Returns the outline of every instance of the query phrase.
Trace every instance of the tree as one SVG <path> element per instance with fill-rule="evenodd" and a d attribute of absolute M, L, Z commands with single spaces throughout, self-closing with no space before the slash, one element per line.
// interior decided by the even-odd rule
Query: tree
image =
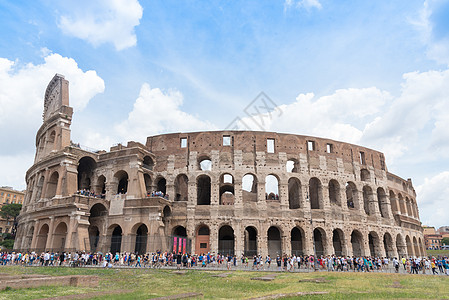
<path fill-rule="evenodd" d="M 442 244 L 445 245 L 449 245 L 449 237 L 444 237 L 442 240 Z"/>
<path fill-rule="evenodd" d="M 7 222 L 12 219 L 14 220 L 11 232 L 14 236 L 16 230 L 17 224 L 16 219 L 19 214 L 22 207 L 22 204 L 6 204 L 1 207 L 0 214 L 0 216 L 4 218 Z"/>

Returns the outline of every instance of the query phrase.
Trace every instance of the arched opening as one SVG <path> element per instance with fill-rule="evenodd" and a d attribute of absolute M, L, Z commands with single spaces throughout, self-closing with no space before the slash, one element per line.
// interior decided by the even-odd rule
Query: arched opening
<path fill-rule="evenodd" d="M 77 169 L 78 173 L 77 177 L 78 181 L 78 190 L 88 190 L 90 191 L 92 189 L 91 184 L 95 168 L 96 168 L 96 164 L 95 160 L 90 157 L 84 157 L 79 160 L 78 168 Z"/>
<path fill-rule="evenodd" d="M 44 224 L 39 231 L 38 235 L 37 236 L 37 240 L 36 247 L 38 252 L 42 252 L 45 250 L 46 246 L 47 239 L 49 232 L 49 226 L 46 224 Z"/>
<path fill-rule="evenodd" d="M 299 169 L 299 162 L 295 159 L 291 159 L 286 162 L 286 171 L 290 173 L 298 173 Z"/>
<path fill-rule="evenodd" d="M 340 200 L 340 186 L 338 182 L 334 179 L 333 179 L 329 181 L 328 189 L 329 195 L 330 204 L 332 205 L 336 205 L 340 206 L 341 201 Z"/>
<path fill-rule="evenodd" d="M 158 177 L 157 180 L 157 184 L 156 182 L 157 188 L 157 193 L 161 193 L 163 197 L 164 196 L 166 195 L 166 179 L 163 177 Z"/>
<path fill-rule="evenodd" d="M 187 247 L 191 247 L 188 244 L 186 228 L 182 226 L 178 226 L 173 229 L 173 235 L 172 239 L 173 245 L 173 251 L 175 252 L 182 253 L 186 253 L 187 249 Z"/>
<path fill-rule="evenodd" d="M 250 257 L 257 255 L 257 231 L 254 227 L 250 226 L 245 228 L 244 237 L 244 255 Z"/>
<path fill-rule="evenodd" d="M 393 191 L 390 190 L 389 195 L 390 195 L 390 199 L 391 207 L 393 213 L 397 213 L 399 211 L 398 208 L 397 200 Z"/>
<path fill-rule="evenodd" d="M 125 194 L 127 193 L 128 185 L 128 173 L 122 170 L 116 173 L 114 177 L 115 177 L 118 183 L 117 188 L 117 194 Z"/>
<path fill-rule="evenodd" d="M 363 181 L 370 181 L 370 172 L 366 169 L 361 169 L 360 174 L 362 182 Z"/>
<path fill-rule="evenodd" d="M 54 129 L 50 134 L 48 141 L 48 150 L 53 151 L 51 150 L 55 150 L 55 147 L 56 133 Z"/>
<path fill-rule="evenodd" d="M 154 163 L 152 158 L 149 156 L 145 156 L 143 160 L 142 167 L 149 170 L 153 170 Z"/>
<path fill-rule="evenodd" d="M 314 245 L 315 251 L 315 255 L 318 257 L 323 256 L 325 253 L 324 249 L 325 249 L 326 238 L 324 230 L 320 228 L 316 228 L 313 232 Z"/>
<path fill-rule="evenodd" d="M 401 194 L 399 192 L 398 197 L 399 204 L 400 210 L 400 214 L 405 216 L 406 212 L 405 202 Z"/>
<path fill-rule="evenodd" d="M 148 229 L 146 225 L 145 224 L 141 224 L 138 228 L 136 232 L 135 248 L 134 252 L 137 254 L 141 254 L 141 255 L 146 253 L 146 249 L 148 236 Z"/>
<path fill-rule="evenodd" d="M 407 256 L 412 256 L 414 255 L 412 242 L 411 241 L 410 237 L 407 234 L 406 238 L 407 254 Z"/>
<path fill-rule="evenodd" d="M 363 237 L 361 233 L 359 231 L 355 230 L 354 230 L 351 235 L 351 241 L 353 252 L 353 256 L 359 257 L 363 255 L 362 251 L 363 241 Z"/>
<path fill-rule="evenodd" d="M 198 162 L 199 162 L 199 169 L 203 171 L 211 171 L 212 167 L 212 163 L 209 157 L 201 157 Z"/>
<path fill-rule="evenodd" d="M 415 256 L 421 256 L 421 255 L 418 243 L 416 237 L 413 237 L 413 241 L 412 239 L 413 243 L 414 251 Z"/>
<path fill-rule="evenodd" d="M 122 229 L 119 225 L 115 225 L 115 226 L 112 232 L 111 239 L 111 244 L 110 251 L 114 256 L 115 254 L 116 253 L 120 253 L 121 251 L 122 233 Z"/>
<path fill-rule="evenodd" d="M 371 206 L 372 190 L 369 186 L 364 186 L 363 189 L 363 196 L 364 210 L 367 215 L 371 215 L 371 211 L 370 206 Z"/>
<path fill-rule="evenodd" d="M 62 222 L 58 224 L 58 225 L 55 229 L 53 235 L 52 247 L 52 251 L 63 251 L 65 246 L 65 242 L 67 233 L 67 227 L 66 223 Z"/>
<path fill-rule="evenodd" d="M 175 201 L 188 201 L 188 178 L 185 174 L 181 174 L 176 177 L 175 182 Z"/>
<path fill-rule="evenodd" d="M 101 196 L 101 198 L 105 198 L 104 197 L 106 193 L 106 177 L 102 175 L 100 175 L 97 180 L 96 190 L 95 191 L 96 194 Z"/>
<path fill-rule="evenodd" d="M 36 198 L 35 200 L 37 201 L 41 199 L 42 192 L 44 181 L 45 180 L 44 176 L 41 176 L 39 179 L 38 183 L 37 184 Z"/>
<path fill-rule="evenodd" d="M 271 226 L 268 230 L 267 234 L 268 238 L 268 254 L 272 257 L 276 257 L 277 255 L 282 256 L 282 243 L 280 230 L 276 227 L 275 226 Z"/>
<path fill-rule="evenodd" d="M 233 205 L 235 200 L 234 191 L 234 180 L 232 175 L 228 174 L 224 174 L 220 176 L 220 191 L 219 189 L 220 197 L 220 204 L 223 205 Z"/>
<path fill-rule="evenodd" d="M 332 241 L 333 241 L 334 254 L 337 256 L 343 256 L 343 240 L 344 242 L 343 231 L 340 229 L 337 229 L 333 230 L 333 237 Z"/>
<path fill-rule="evenodd" d="M 295 209 L 300 208 L 301 197 L 302 193 L 301 186 L 299 179 L 291 177 L 288 181 L 289 208 L 291 209 Z"/>
<path fill-rule="evenodd" d="M 186 228 L 183 226 L 178 226 L 174 228 L 173 233 L 174 236 L 184 237 L 188 237 L 187 236 Z"/>
<path fill-rule="evenodd" d="M 88 229 L 89 236 L 90 250 L 92 252 L 96 252 L 99 244 L 100 232 L 97 226 L 90 225 Z"/>
<path fill-rule="evenodd" d="M 145 190 L 147 196 L 150 196 L 153 191 L 152 190 L 152 180 L 150 175 L 148 174 L 144 174 L 144 178 Z"/>
<path fill-rule="evenodd" d="M 302 229 L 297 228 L 299 227 L 294 227 L 291 231 L 291 247 L 292 255 L 296 255 L 296 256 L 300 255 L 304 255 L 303 241 L 304 235 Z"/>
<path fill-rule="evenodd" d="M 379 209 L 381 216 L 385 218 L 386 217 L 388 216 L 387 203 L 387 197 L 385 192 L 383 188 L 379 187 L 377 190 L 377 197 Z"/>
<path fill-rule="evenodd" d="M 163 210 L 162 219 L 163 223 L 166 224 L 164 223 L 168 222 L 168 218 L 172 217 L 171 216 L 171 210 L 169 206 L 167 205 L 166 205 Z"/>
<path fill-rule="evenodd" d="M 273 175 L 269 174 L 271 175 L 266 176 L 265 182 L 265 194 L 266 200 L 279 200 L 279 181 L 277 177 Z"/>
<path fill-rule="evenodd" d="M 346 193 L 347 207 L 350 209 L 358 208 L 358 193 L 356 185 L 352 182 L 347 182 L 346 187 Z"/>
<path fill-rule="evenodd" d="M 53 172 L 48 182 L 47 181 L 46 196 L 45 198 L 49 199 L 53 198 L 56 194 L 57 187 L 59 178 L 59 175 L 57 171 Z"/>
<path fill-rule="evenodd" d="M 385 233 L 384 236 L 383 240 L 385 252 L 387 257 L 391 258 L 394 256 L 393 241 L 391 236 L 389 233 Z"/>
<path fill-rule="evenodd" d="M 226 255 L 234 255 L 234 242 L 235 238 L 234 235 L 234 231 L 231 226 L 225 225 L 219 229 L 219 245 L 218 250 L 219 254 Z"/>
<path fill-rule="evenodd" d="M 403 257 L 407 256 L 406 247 L 404 240 L 402 236 L 403 235 L 398 234 L 396 237 L 396 246 L 398 254 L 398 256 L 402 258 Z"/>
<path fill-rule="evenodd" d="M 200 175 L 197 179 L 197 205 L 210 205 L 211 201 L 211 180 L 209 176 L 205 175 Z"/>
<path fill-rule="evenodd" d="M 196 245 L 195 249 L 197 254 L 208 253 L 210 250 L 210 231 L 208 226 L 206 225 L 202 225 L 198 228 L 196 238 Z"/>
<path fill-rule="evenodd" d="M 405 199 L 406 203 L 407 215 L 411 217 L 412 216 L 414 215 L 412 213 L 410 201 L 408 197 L 406 197 L 406 201 Z"/>
<path fill-rule="evenodd" d="M 321 183 L 319 179 L 315 177 L 314 177 L 309 180 L 309 193 L 311 209 L 321 209 L 322 207 L 322 187 Z"/>
<path fill-rule="evenodd" d="M 370 256 L 373 257 L 379 257 L 381 256 L 380 245 L 379 236 L 374 232 L 370 232 L 368 235 L 368 240 L 370 252 Z"/>
<path fill-rule="evenodd" d="M 242 181 L 242 201 L 245 202 L 257 202 L 257 181 L 256 177 L 252 174 L 247 174 L 243 176 Z"/>

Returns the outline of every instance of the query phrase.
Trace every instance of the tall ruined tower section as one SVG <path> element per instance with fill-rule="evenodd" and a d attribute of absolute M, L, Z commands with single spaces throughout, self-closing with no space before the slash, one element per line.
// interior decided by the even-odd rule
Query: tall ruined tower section
<path fill-rule="evenodd" d="M 44 99 L 43 123 L 38 131 L 36 137 L 36 150 L 35 163 L 52 153 L 59 151 L 70 145 L 70 127 L 72 118 L 73 110 L 69 105 L 69 82 L 65 79 L 63 75 L 56 74 L 47 86 Z"/>

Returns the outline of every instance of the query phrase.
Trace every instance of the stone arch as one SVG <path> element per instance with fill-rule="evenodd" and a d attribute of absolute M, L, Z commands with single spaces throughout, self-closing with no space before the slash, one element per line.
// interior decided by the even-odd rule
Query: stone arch
<path fill-rule="evenodd" d="M 318 227 L 314 229 L 313 234 L 313 239 L 315 254 L 318 257 L 323 256 L 325 255 L 325 251 L 327 244 L 327 239 L 325 230 L 319 227 Z"/>
<path fill-rule="evenodd" d="M 166 187 L 167 183 L 166 179 L 162 176 L 158 176 L 156 179 L 156 186 L 157 192 L 161 192 L 164 197 L 166 194 Z"/>
<path fill-rule="evenodd" d="M 97 225 L 90 225 L 88 228 L 89 239 L 90 249 L 91 252 L 96 252 L 97 248 L 99 245 L 100 235 L 100 231 Z"/>
<path fill-rule="evenodd" d="M 303 229 L 299 227 L 295 226 L 291 231 L 291 249 L 292 255 L 304 255 L 305 253 L 304 249 L 305 247 L 305 234 Z"/>
<path fill-rule="evenodd" d="M 405 198 L 406 206 L 407 216 L 408 216 L 412 217 L 413 215 L 412 213 L 410 201 L 408 197 Z"/>
<path fill-rule="evenodd" d="M 77 169 L 78 173 L 77 177 L 78 183 L 78 190 L 91 190 L 93 189 L 92 184 L 91 186 L 93 180 L 94 170 L 96 169 L 97 165 L 96 161 L 92 158 L 88 156 L 84 156 L 79 160 Z"/>
<path fill-rule="evenodd" d="M 321 182 L 318 178 L 314 177 L 312 177 L 309 181 L 309 197 L 310 201 L 311 209 L 322 209 L 323 207 L 322 190 L 322 186 Z"/>
<path fill-rule="evenodd" d="M 88 228 L 89 240 L 91 251 L 94 251 L 99 246 L 100 238 L 100 228 L 104 228 L 104 224 L 105 224 L 108 213 L 107 208 L 101 203 L 96 203 L 90 208 L 89 223 L 90 224 Z"/>
<path fill-rule="evenodd" d="M 154 163 L 153 159 L 149 156 L 148 155 L 143 158 L 142 167 L 149 170 L 153 170 L 154 164 Z"/>
<path fill-rule="evenodd" d="M 275 257 L 278 255 L 282 256 L 282 236 L 281 231 L 278 227 L 274 226 L 270 226 L 267 232 L 268 253 L 271 257 Z"/>
<path fill-rule="evenodd" d="M 361 169 L 360 171 L 360 175 L 361 181 L 370 181 L 370 172 L 366 169 Z"/>
<path fill-rule="evenodd" d="M 363 245 L 364 247 L 363 235 L 357 230 L 353 230 L 351 234 L 351 241 L 353 252 L 353 256 L 359 257 L 363 255 L 364 254 L 364 250 Z"/>
<path fill-rule="evenodd" d="M 391 235 L 387 232 L 384 235 L 383 241 L 386 257 L 392 258 L 394 255 L 393 240 Z"/>
<path fill-rule="evenodd" d="M 208 176 L 203 174 L 197 177 L 197 205 L 210 205 L 211 203 L 211 178 Z"/>
<path fill-rule="evenodd" d="M 129 179 L 127 171 L 121 170 L 117 172 L 116 172 L 114 176 L 117 182 L 117 194 L 126 194 L 128 190 L 128 181 Z"/>
<path fill-rule="evenodd" d="M 406 235 L 406 240 L 407 252 L 407 256 L 409 256 L 409 257 L 414 255 L 412 242 L 409 236 L 410 235 Z"/>
<path fill-rule="evenodd" d="M 347 207 L 350 209 L 358 209 L 358 191 L 356 186 L 354 182 L 347 182 L 346 185 L 346 193 Z"/>
<path fill-rule="evenodd" d="M 212 162 L 209 156 L 200 156 L 198 160 L 198 166 L 199 170 L 206 171 L 211 171 L 212 169 Z"/>
<path fill-rule="evenodd" d="M 204 224 L 200 224 L 202 225 L 199 225 L 196 231 L 196 245 L 195 249 L 197 254 L 208 253 L 210 250 L 210 230 L 208 226 Z"/>
<path fill-rule="evenodd" d="M 188 201 L 188 178 L 186 174 L 180 174 L 176 177 L 175 182 L 175 187 L 174 185 L 175 191 L 175 201 Z"/>
<path fill-rule="evenodd" d="M 405 216 L 406 212 L 405 202 L 401 193 L 398 193 L 398 199 L 400 210 L 400 214 Z"/>
<path fill-rule="evenodd" d="M 45 179 L 45 177 L 44 176 L 40 176 L 40 177 L 37 184 L 36 189 L 37 189 L 36 193 L 36 197 L 35 200 L 37 201 L 41 199 L 42 191 Z"/>
<path fill-rule="evenodd" d="M 365 185 L 363 188 L 363 198 L 364 210 L 367 215 L 371 215 L 372 213 L 371 209 L 372 195 L 372 190 L 370 186 Z"/>
<path fill-rule="evenodd" d="M 37 240 L 36 247 L 38 252 L 42 252 L 45 250 L 48 236 L 49 234 L 49 227 L 46 223 L 42 225 L 39 231 L 37 236 Z"/>
<path fill-rule="evenodd" d="M 224 225 L 219 228 L 218 241 L 218 253 L 224 255 L 234 255 L 234 251 L 235 239 L 234 231 L 232 227 L 228 225 Z"/>
<path fill-rule="evenodd" d="M 417 239 L 415 238 L 417 237 L 413 237 L 412 241 L 413 243 L 414 252 L 415 256 L 421 256 L 421 255 Z"/>
<path fill-rule="evenodd" d="M 291 177 L 288 181 L 288 191 L 289 199 L 288 197 L 289 204 L 289 208 L 291 209 L 295 209 L 300 208 L 301 199 L 302 193 L 301 183 L 299 179 L 294 177 Z"/>
<path fill-rule="evenodd" d="M 291 173 L 298 173 L 299 171 L 299 161 L 297 159 L 291 158 L 286 163 L 286 172 Z"/>
<path fill-rule="evenodd" d="M 387 196 L 384 189 L 382 187 L 378 187 L 380 188 L 377 188 L 377 195 L 378 205 L 381 216 L 385 218 L 388 217 L 388 211 Z"/>
<path fill-rule="evenodd" d="M 276 175 L 272 174 L 270 174 L 266 176 L 265 181 L 265 196 L 266 200 L 279 200 L 279 179 Z"/>
<path fill-rule="evenodd" d="M 145 172 L 144 177 L 145 191 L 147 196 L 150 196 L 153 191 L 152 190 L 152 179 L 150 175 L 146 173 Z"/>
<path fill-rule="evenodd" d="M 258 200 L 257 190 L 258 186 L 258 182 L 257 178 L 254 174 L 250 173 L 246 173 L 242 178 L 242 198 L 243 202 L 257 202 Z"/>
<path fill-rule="evenodd" d="M 393 212 L 393 213 L 397 213 L 399 211 L 398 206 L 397 200 L 395 194 L 391 189 L 389 192 L 389 193 L 391 208 Z"/>
<path fill-rule="evenodd" d="M 145 254 L 147 249 L 148 233 L 148 228 L 145 224 L 141 223 L 139 223 L 134 226 L 138 228 L 133 230 L 133 234 L 135 230 L 135 245 L 134 252 L 137 254 Z"/>
<path fill-rule="evenodd" d="M 187 237 L 187 231 L 185 227 L 184 226 L 178 225 L 173 228 L 172 233 L 173 236 L 183 237 Z"/>
<path fill-rule="evenodd" d="M 114 255 L 121 252 L 122 236 L 123 232 L 121 226 L 117 224 L 114 224 L 109 227 L 108 231 L 111 232 L 110 241 L 110 252 Z"/>
<path fill-rule="evenodd" d="M 104 175 L 100 175 L 97 180 L 97 182 L 95 192 L 96 194 L 101 196 L 101 198 L 105 198 L 104 197 L 106 193 L 106 178 Z"/>
<path fill-rule="evenodd" d="M 378 257 L 382 256 L 381 254 L 380 241 L 379 236 L 376 232 L 372 231 L 368 233 L 368 241 L 370 252 L 370 256 L 373 257 Z"/>
<path fill-rule="evenodd" d="M 55 150 L 56 133 L 56 131 L 54 130 L 52 130 L 49 135 L 48 142 L 47 142 L 49 146 L 48 148 L 50 151 Z"/>
<path fill-rule="evenodd" d="M 344 242 L 345 244 L 344 234 L 342 230 L 338 228 L 337 228 L 333 230 L 333 236 L 332 238 L 334 253 L 337 256 L 343 256 L 345 253 L 344 249 L 345 247 Z"/>
<path fill-rule="evenodd" d="M 341 205 L 340 192 L 340 185 L 337 180 L 333 179 L 331 179 L 328 184 L 329 200 L 331 205 L 335 205 L 339 206 Z"/>
<path fill-rule="evenodd" d="M 219 188 L 220 198 L 219 200 L 221 205 L 233 205 L 235 200 L 234 181 L 234 179 L 232 175 L 228 173 L 225 173 L 220 176 L 220 181 Z"/>
<path fill-rule="evenodd" d="M 403 238 L 401 234 L 397 234 L 396 239 L 396 246 L 398 254 L 399 257 L 403 257 L 407 256 L 407 250 L 406 245 Z"/>
<path fill-rule="evenodd" d="M 52 244 L 51 249 L 52 247 L 52 251 L 60 251 L 64 250 L 66 240 L 67 230 L 67 224 L 64 222 L 60 222 L 56 227 L 53 233 Z"/>
<path fill-rule="evenodd" d="M 244 255 L 247 256 L 253 256 L 258 254 L 257 241 L 258 233 L 257 229 L 253 226 L 248 226 L 245 228 L 244 235 Z"/>
<path fill-rule="evenodd" d="M 423 245 L 421 237 L 418 239 L 418 241 L 420 250 L 421 256 L 425 256 L 425 249 Z"/>
<path fill-rule="evenodd" d="M 50 178 L 47 183 L 46 194 L 45 198 L 49 199 L 53 198 L 56 194 L 59 178 L 59 173 L 56 171 L 54 171 L 50 177 Z"/>

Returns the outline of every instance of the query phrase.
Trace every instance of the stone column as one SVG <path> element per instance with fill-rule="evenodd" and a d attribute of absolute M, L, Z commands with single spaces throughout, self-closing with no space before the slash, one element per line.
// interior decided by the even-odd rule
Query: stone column
<path fill-rule="evenodd" d="M 242 229 L 242 224 L 240 221 L 236 221 L 233 225 L 234 230 L 235 242 L 235 255 L 236 255 L 238 259 L 244 251 L 244 229 Z"/>
<path fill-rule="evenodd" d="M 46 245 L 45 247 L 46 249 L 50 249 L 52 247 L 54 235 L 54 222 L 55 218 L 56 217 L 53 216 L 49 217 L 50 221 L 48 236 L 46 241 Z"/>
<path fill-rule="evenodd" d="M 280 202 L 281 210 L 287 210 L 289 207 L 288 194 L 289 196 L 288 187 L 288 182 L 286 182 L 282 179 L 280 182 L 279 186 L 280 186 L 279 194 L 279 198 Z"/>
<path fill-rule="evenodd" d="M 218 231 L 219 229 L 217 224 L 211 224 L 210 229 L 210 252 L 213 253 L 218 254 L 218 237 L 219 239 Z"/>
<path fill-rule="evenodd" d="M 321 183 L 321 195 L 322 199 L 318 199 L 320 200 L 320 207 L 325 210 L 329 210 L 331 205 L 330 204 L 329 193 L 328 182 L 325 184 Z"/>
<path fill-rule="evenodd" d="M 219 200 L 220 196 L 219 191 L 219 177 L 215 178 L 211 176 L 209 176 L 211 179 L 211 205 L 216 206 L 220 205 L 219 204 Z"/>
<path fill-rule="evenodd" d="M 68 226 L 66 239 L 65 242 L 64 249 L 73 249 L 77 248 L 72 243 L 72 236 L 74 229 L 75 217 L 72 215 L 70 215 L 70 218 Z"/>
<path fill-rule="evenodd" d="M 36 221 L 34 225 L 34 229 L 32 239 L 31 245 L 31 249 L 35 249 L 36 247 L 37 241 L 37 237 L 40 224 L 40 222 Z"/>
<path fill-rule="evenodd" d="M 64 167 L 63 169 L 61 166 L 58 170 L 59 177 L 58 178 L 57 186 L 55 196 L 57 198 L 61 198 L 62 196 L 62 184 L 65 173 Z"/>

